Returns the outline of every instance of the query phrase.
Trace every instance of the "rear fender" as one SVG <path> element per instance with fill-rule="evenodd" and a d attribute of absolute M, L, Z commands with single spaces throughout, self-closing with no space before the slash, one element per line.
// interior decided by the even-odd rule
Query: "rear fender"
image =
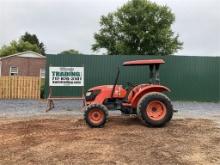
<path fill-rule="evenodd" d="M 133 97 L 131 100 L 130 105 L 131 103 L 131 107 L 136 108 L 139 101 L 142 97 L 144 95 L 151 92 L 168 92 L 172 91 L 168 88 L 164 86 L 158 85 L 148 85 L 150 86 L 145 86 L 145 87 L 140 89 Z"/>

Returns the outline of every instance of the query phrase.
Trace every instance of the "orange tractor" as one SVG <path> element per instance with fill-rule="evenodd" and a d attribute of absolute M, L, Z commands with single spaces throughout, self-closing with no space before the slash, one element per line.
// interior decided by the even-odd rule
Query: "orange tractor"
<path fill-rule="evenodd" d="M 126 90 L 122 85 L 117 85 L 118 80 L 120 71 L 119 69 L 116 77 L 114 85 L 107 85 L 97 86 L 92 88 L 88 90 L 85 97 L 86 103 L 84 114 L 84 118 L 87 124 L 91 127 L 103 127 L 108 119 L 109 114 L 108 111 L 111 110 L 120 110 L 122 114 L 135 114 L 147 125 L 154 127 L 160 127 L 164 125 L 171 120 L 174 111 L 170 99 L 162 92 L 168 92 L 171 90 L 164 86 L 160 85 L 159 72 L 159 68 L 160 64 L 165 64 L 164 60 L 160 59 L 153 59 L 151 60 L 144 60 L 128 61 L 123 63 L 124 66 L 139 66 L 148 65 L 150 70 L 150 82 L 145 84 L 135 85 L 128 82 L 129 89 Z"/>

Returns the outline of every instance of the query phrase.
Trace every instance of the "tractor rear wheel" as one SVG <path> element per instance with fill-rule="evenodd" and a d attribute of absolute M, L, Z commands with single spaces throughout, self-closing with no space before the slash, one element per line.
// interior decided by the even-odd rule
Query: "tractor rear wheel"
<path fill-rule="evenodd" d="M 92 104 L 90 105 L 85 108 L 84 117 L 85 120 L 87 124 L 91 127 L 96 128 L 100 128 L 104 126 L 108 118 L 108 110 L 105 105 L 99 104 Z"/>
<path fill-rule="evenodd" d="M 173 108 L 170 99 L 165 95 L 161 93 L 157 92 L 152 92 L 147 94 L 142 97 L 138 104 L 137 110 L 137 114 L 142 121 L 146 124 L 155 127 L 160 127 L 164 125 L 172 119 L 173 113 Z"/>

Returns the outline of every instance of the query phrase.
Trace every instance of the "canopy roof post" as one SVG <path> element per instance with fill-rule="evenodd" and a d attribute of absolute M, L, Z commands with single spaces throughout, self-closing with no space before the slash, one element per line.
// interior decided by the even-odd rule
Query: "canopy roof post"
<path fill-rule="evenodd" d="M 154 68 L 154 65 L 149 65 L 150 72 L 149 73 L 149 83 L 152 84 L 153 84 L 153 83 L 154 79 L 153 81 L 154 77 L 154 70 L 153 72 Z"/>
<path fill-rule="evenodd" d="M 156 71 L 155 74 L 155 82 L 156 84 L 160 84 L 159 71 L 159 66 L 161 65 L 157 64 L 155 66 Z"/>

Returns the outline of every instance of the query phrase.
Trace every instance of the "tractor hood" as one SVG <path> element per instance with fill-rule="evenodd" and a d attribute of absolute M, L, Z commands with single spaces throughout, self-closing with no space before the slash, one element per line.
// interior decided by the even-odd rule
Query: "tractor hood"
<path fill-rule="evenodd" d="M 91 94 L 89 92 L 95 93 L 99 93 L 97 95 L 97 97 L 101 97 L 103 99 L 107 98 L 111 98 L 112 92 L 114 85 L 104 85 L 100 86 L 97 86 L 89 89 L 87 93 L 87 95 Z M 113 96 L 115 98 L 121 98 L 125 97 L 127 92 L 126 91 L 122 86 L 123 85 L 116 85 L 115 88 Z"/>
<path fill-rule="evenodd" d="M 112 90 L 113 86 L 114 85 L 101 85 L 103 86 L 98 86 L 90 88 L 88 91 L 100 90 L 104 90 L 102 89 L 107 90 L 105 89 L 109 90 L 108 89 Z M 119 86 L 121 85 L 117 85 L 115 86 Z"/>

